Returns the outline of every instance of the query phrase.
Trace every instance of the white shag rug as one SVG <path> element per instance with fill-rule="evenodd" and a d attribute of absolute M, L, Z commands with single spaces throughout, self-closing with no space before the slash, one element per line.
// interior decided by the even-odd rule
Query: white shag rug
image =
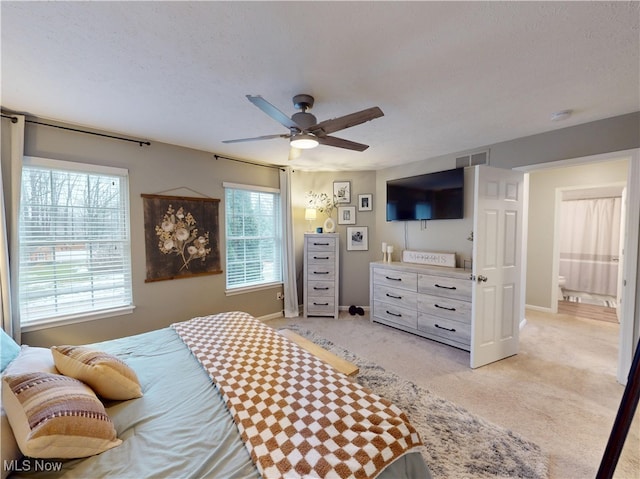
<path fill-rule="evenodd" d="M 548 456 L 535 444 L 506 429 L 491 423 L 393 373 L 370 361 L 361 358 L 328 340 L 295 325 L 289 325 L 290 329 L 336 355 L 356 364 L 360 369 L 357 379 L 359 383 L 392 402 L 405 412 L 419 433 L 424 445 L 422 453 L 434 479 L 517 478 L 542 479 L 548 477 Z"/>

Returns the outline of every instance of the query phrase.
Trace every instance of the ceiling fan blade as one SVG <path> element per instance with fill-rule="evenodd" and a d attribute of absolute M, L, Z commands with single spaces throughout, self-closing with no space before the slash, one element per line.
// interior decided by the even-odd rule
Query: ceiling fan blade
<path fill-rule="evenodd" d="M 276 134 L 272 135 L 267 135 L 256 137 L 247 138 L 230 140 L 223 140 L 222 143 L 235 143 L 252 141 L 263 140 L 278 138 L 288 138 L 291 136 L 288 134 Z"/>
<path fill-rule="evenodd" d="M 358 151 L 362 151 L 366 150 L 370 146 L 363 144 L 331 136 L 322 136 L 317 138 L 318 142 L 323 145 L 331 146 L 336 147 Z"/>
<path fill-rule="evenodd" d="M 308 131 L 317 135 L 323 135 L 332 133 L 344 129 L 352 127 L 377 118 L 384 116 L 384 114 L 380 108 L 376 106 L 357 112 L 340 117 L 323 121 L 309 128 Z"/>
<path fill-rule="evenodd" d="M 296 129 L 302 131 L 302 128 L 284 113 L 282 112 L 273 105 L 260 96 L 245 95 L 249 101 L 268 115 L 272 118 L 280 123 L 284 126 L 289 129 L 295 128 Z"/>

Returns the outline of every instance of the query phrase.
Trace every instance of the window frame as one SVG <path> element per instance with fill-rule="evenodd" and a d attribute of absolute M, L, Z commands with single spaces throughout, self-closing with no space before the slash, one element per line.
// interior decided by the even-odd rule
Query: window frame
<path fill-rule="evenodd" d="M 284 272 L 283 244 L 284 238 L 282 224 L 282 200 L 280 188 L 267 187 L 227 182 L 223 182 L 224 194 L 224 217 L 225 257 L 225 294 L 229 296 L 241 294 L 280 287 L 283 285 Z M 230 240 L 228 227 L 230 223 L 227 213 L 227 208 L 228 204 L 227 193 L 230 190 L 242 190 L 254 193 L 266 193 L 273 194 L 277 199 L 275 222 L 273 230 L 275 233 L 275 252 L 279 257 L 279 280 L 252 284 L 246 284 L 235 286 L 229 286 L 229 246 Z"/>
<path fill-rule="evenodd" d="M 18 229 L 18 237 L 21 238 L 22 220 L 22 213 L 23 169 L 31 167 L 46 169 L 52 171 L 76 172 L 91 175 L 118 176 L 121 180 L 120 191 L 122 207 L 120 211 L 125 215 L 123 227 L 124 239 L 121 243 L 123 251 L 122 256 L 124 263 L 122 270 L 125 275 L 124 281 L 125 291 L 124 297 L 129 296 L 129 303 L 116 304 L 98 309 L 88 309 L 83 311 L 71 312 L 48 317 L 33 319 L 25 321 L 22 315 L 21 294 L 20 290 L 23 284 L 20 278 L 24 266 L 22 262 L 22 240 L 18 246 L 18 256 L 17 277 L 14 282 L 17 292 L 18 303 L 16 306 L 20 316 L 21 330 L 25 332 L 112 317 L 132 313 L 135 308 L 133 301 L 133 296 L 131 222 L 131 209 L 129 187 L 129 174 L 127 169 L 115 167 L 29 156 L 23 156 L 22 167 L 18 179 L 20 186 L 14 199 L 19 204 L 16 228 Z"/>

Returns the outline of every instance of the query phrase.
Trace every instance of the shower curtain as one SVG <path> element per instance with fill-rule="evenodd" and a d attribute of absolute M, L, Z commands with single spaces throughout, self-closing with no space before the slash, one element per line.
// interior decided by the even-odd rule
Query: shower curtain
<path fill-rule="evenodd" d="M 560 240 L 560 275 L 566 278 L 565 289 L 603 295 L 616 296 L 617 287 L 621 216 L 621 197 L 565 200 L 561 202 Z"/>

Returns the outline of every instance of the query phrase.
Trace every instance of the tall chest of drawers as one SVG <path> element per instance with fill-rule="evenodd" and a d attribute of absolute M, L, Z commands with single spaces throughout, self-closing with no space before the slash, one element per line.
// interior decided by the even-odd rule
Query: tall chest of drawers
<path fill-rule="evenodd" d="M 468 351 L 471 349 L 472 303 L 472 283 L 469 277 L 471 272 L 460 269 L 396 263 L 375 262 L 370 265 L 371 320 L 403 330 Z"/>
<path fill-rule="evenodd" d="M 338 319 L 339 299 L 339 233 L 329 233 L 319 234 L 309 233 L 304 235 L 304 265 L 303 298 L 304 316 L 330 316 Z"/>

